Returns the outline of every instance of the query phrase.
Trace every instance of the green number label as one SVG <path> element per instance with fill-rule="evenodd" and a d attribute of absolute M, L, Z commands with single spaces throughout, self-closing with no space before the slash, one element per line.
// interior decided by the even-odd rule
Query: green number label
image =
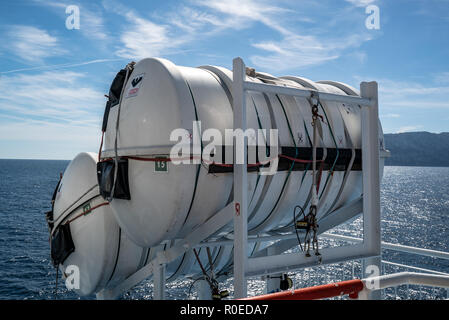
<path fill-rule="evenodd" d="M 158 172 L 168 172 L 168 162 L 166 161 L 155 161 L 155 171 Z M 163 156 L 159 156 L 156 158 L 162 158 L 166 159 L 168 157 Z"/>
<path fill-rule="evenodd" d="M 90 203 L 89 203 L 83 206 L 83 212 L 84 214 L 88 213 L 86 214 L 90 213 L 91 207 Z"/>

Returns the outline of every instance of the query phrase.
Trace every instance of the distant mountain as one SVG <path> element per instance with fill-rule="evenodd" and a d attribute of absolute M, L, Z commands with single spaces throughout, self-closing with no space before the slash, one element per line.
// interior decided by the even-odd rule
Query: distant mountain
<path fill-rule="evenodd" d="M 385 164 L 392 166 L 418 166 L 449 167 L 449 132 L 435 134 L 437 133 L 421 132 L 407 132 L 409 133 L 385 134 L 384 137 L 386 148 L 391 153 L 391 157 L 386 160 Z"/>

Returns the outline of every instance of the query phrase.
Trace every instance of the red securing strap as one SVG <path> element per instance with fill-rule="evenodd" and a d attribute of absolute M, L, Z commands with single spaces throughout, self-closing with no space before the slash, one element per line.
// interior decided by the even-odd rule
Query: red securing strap
<path fill-rule="evenodd" d="M 89 214 L 89 213 L 98 208 L 107 205 L 109 205 L 109 202 L 105 202 L 100 204 L 99 204 L 82 213 L 67 221 L 66 224 L 69 224 L 82 216 Z"/>

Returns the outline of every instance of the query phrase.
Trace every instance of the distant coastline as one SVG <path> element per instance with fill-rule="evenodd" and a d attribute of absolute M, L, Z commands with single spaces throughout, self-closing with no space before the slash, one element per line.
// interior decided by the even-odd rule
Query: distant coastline
<path fill-rule="evenodd" d="M 449 167 L 449 132 L 438 133 L 422 132 L 406 132 L 408 133 L 386 134 L 384 135 L 385 145 L 386 149 L 390 151 L 391 157 L 385 160 L 385 165 L 390 166 L 408 166 L 431 167 Z"/>
<path fill-rule="evenodd" d="M 422 132 L 408 132 L 406 133 L 384 134 L 384 144 L 390 152 L 390 157 L 385 160 L 385 166 L 401 166 L 424 167 L 449 167 L 449 132 L 438 133 Z M 71 161 L 60 159 L 23 159 L 5 158 L 0 160 L 17 160 L 24 161 L 28 160 L 45 161 Z"/>

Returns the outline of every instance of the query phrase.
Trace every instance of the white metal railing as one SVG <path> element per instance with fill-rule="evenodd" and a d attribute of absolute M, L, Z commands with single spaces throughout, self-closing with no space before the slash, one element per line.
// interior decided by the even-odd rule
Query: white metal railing
<path fill-rule="evenodd" d="M 416 282 L 414 279 L 419 279 L 414 275 L 412 280 L 408 281 L 403 281 L 405 277 L 398 277 L 402 280 L 397 282 L 388 282 L 389 285 L 369 292 L 379 292 L 378 298 L 396 299 L 403 298 L 410 299 L 413 295 L 412 299 L 430 298 L 449 299 L 449 289 L 445 284 L 449 274 L 445 272 L 403 264 L 385 260 L 381 260 L 381 265 L 380 276 L 389 278 L 394 275 L 407 273 L 408 274 L 424 274 L 423 278 L 428 279 L 432 275 L 437 277 L 433 279 L 443 279 L 444 281 L 439 283 L 434 286 L 430 286 L 426 283 Z M 363 258 L 331 265 L 306 268 L 296 275 L 294 282 L 306 287 L 315 285 L 358 278 L 363 278 Z M 449 260 L 449 253 L 441 251 L 394 244 L 386 242 L 382 242 L 382 249 L 386 249 L 398 252 L 402 252 L 411 254 L 415 256 L 428 257 Z M 361 242 L 363 239 L 329 233 L 325 233 L 320 236 L 327 239 L 355 242 Z M 404 286 L 403 290 L 399 290 Z"/>
<path fill-rule="evenodd" d="M 386 242 L 382 242 L 381 245 L 382 249 L 386 249 L 398 252 L 408 253 L 417 256 L 422 256 L 447 260 L 449 260 L 449 252 L 440 251 L 436 250 L 421 248 Z M 390 261 L 382 260 L 381 263 L 381 275 L 387 275 L 386 268 L 388 266 L 396 268 L 394 274 L 396 274 L 398 270 L 402 269 L 408 272 L 412 271 L 446 277 L 448 277 L 449 273 L 408 265 Z M 399 284 L 380 289 L 383 297 L 388 297 L 399 298 L 398 289 L 400 285 L 406 285 L 406 299 L 410 298 L 410 293 L 412 290 L 409 283 Z M 329 233 L 324 233 L 322 236 L 328 239 L 356 242 L 361 242 L 362 239 L 353 237 Z M 425 284 L 416 284 L 419 300 L 424 295 L 431 296 L 431 292 L 425 292 Z M 352 278 L 356 277 L 354 270 L 354 261 L 352 261 Z M 449 289 L 446 289 L 445 294 L 446 299 L 449 299 Z M 386 290 L 390 288 L 393 290 L 393 294 L 388 295 Z"/>
<path fill-rule="evenodd" d="M 371 107 L 375 105 L 376 102 L 374 100 L 367 98 L 362 98 L 358 96 L 352 96 L 322 92 L 317 91 L 309 89 L 303 89 L 288 87 L 280 87 L 282 86 L 268 84 L 251 82 L 244 82 L 244 88 L 249 91 L 257 91 L 267 93 L 279 94 L 284 95 L 307 98 L 311 98 L 314 94 L 318 96 L 320 100 L 347 103 L 352 103 Z"/>
<path fill-rule="evenodd" d="M 437 299 L 442 298 L 449 299 L 449 288 L 444 289 L 444 292 L 438 292 L 438 288 L 428 287 L 421 285 L 417 285 L 405 284 L 405 294 L 403 295 L 405 299 L 419 299 L 428 298 Z M 396 272 L 401 269 L 407 272 L 417 272 L 445 276 L 449 276 L 449 273 L 446 273 L 419 267 L 401 264 L 382 260 L 382 265 L 383 269 L 382 274 L 386 275 L 391 273 L 386 272 L 387 267 L 394 268 Z M 391 287 L 382 289 L 382 296 L 387 299 L 391 298 L 394 299 L 401 299 L 401 294 L 400 289 L 401 285 Z"/>
<path fill-rule="evenodd" d="M 397 287 L 401 285 L 415 285 L 431 287 L 438 287 L 449 288 L 449 275 L 440 275 L 420 273 L 408 272 L 403 272 L 401 273 L 397 273 L 364 279 L 362 280 L 364 283 L 364 288 L 359 294 L 359 299 L 363 300 L 368 298 L 370 292 L 384 289 L 392 287 Z"/>
<path fill-rule="evenodd" d="M 387 282 L 373 290 L 366 290 L 367 293 L 376 292 L 380 293 L 378 299 L 449 299 L 449 289 L 447 285 L 448 273 L 395 263 L 382 260 L 382 265 L 394 267 L 394 272 L 375 277 L 367 278 L 363 279 L 372 283 L 372 280 L 394 277 L 399 274 L 413 274 L 422 275 L 426 279 L 433 279 L 439 282 L 433 282 L 431 286 L 426 282 L 418 282 L 412 279 L 411 281 L 404 281 L 404 277 L 400 277 L 401 281 L 393 282 Z M 294 275 L 291 275 L 294 285 L 293 289 L 296 289 L 361 278 L 363 264 L 361 260 L 353 260 L 331 265 L 321 266 L 316 266 L 304 269 Z M 348 297 L 339 296 L 332 299 L 344 299 Z"/>
<path fill-rule="evenodd" d="M 246 102 L 246 94 L 251 91 L 279 94 L 308 98 L 312 100 L 326 100 L 349 103 L 354 103 L 360 106 L 361 110 L 362 144 L 363 204 L 363 242 L 349 246 L 321 249 L 321 257 L 309 258 L 300 253 L 279 254 L 248 258 L 247 253 L 248 234 L 247 229 L 248 204 L 247 189 L 247 153 L 245 141 L 243 147 L 243 164 L 234 164 L 234 201 L 235 209 L 233 221 L 234 225 L 233 253 L 234 257 L 233 271 L 234 277 L 234 288 L 236 298 L 243 298 L 247 296 L 247 277 L 294 270 L 321 263 L 328 264 L 360 258 L 369 258 L 369 264 L 380 264 L 379 256 L 381 251 L 380 226 L 380 190 L 379 167 L 378 114 L 378 86 L 376 82 L 362 82 L 360 86 L 360 96 L 355 96 L 331 94 L 314 90 L 294 88 L 246 81 L 246 68 L 242 58 L 234 58 L 233 63 L 233 77 L 232 86 L 234 131 L 238 129 L 245 131 L 247 127 Z M 236 143 L 234 143 L 234 154 L 237 154 Z"/>
<path fill-rule="evenodd" d="M 449 252 L 446 252 L 429 249 L 407 246 L 399 244 L 395 244 L 381 241 L 381 245 L 382 249 L 388 249 L 407 253 L 416 254 L 422 256 L 445 259 L 449 260 Z M 363 239 L 359 238 L 341 235 L 330 233 L 325 233 L 321 236 L 331 239 L 348 241 L 353 242 L 363 242 Z"/>

